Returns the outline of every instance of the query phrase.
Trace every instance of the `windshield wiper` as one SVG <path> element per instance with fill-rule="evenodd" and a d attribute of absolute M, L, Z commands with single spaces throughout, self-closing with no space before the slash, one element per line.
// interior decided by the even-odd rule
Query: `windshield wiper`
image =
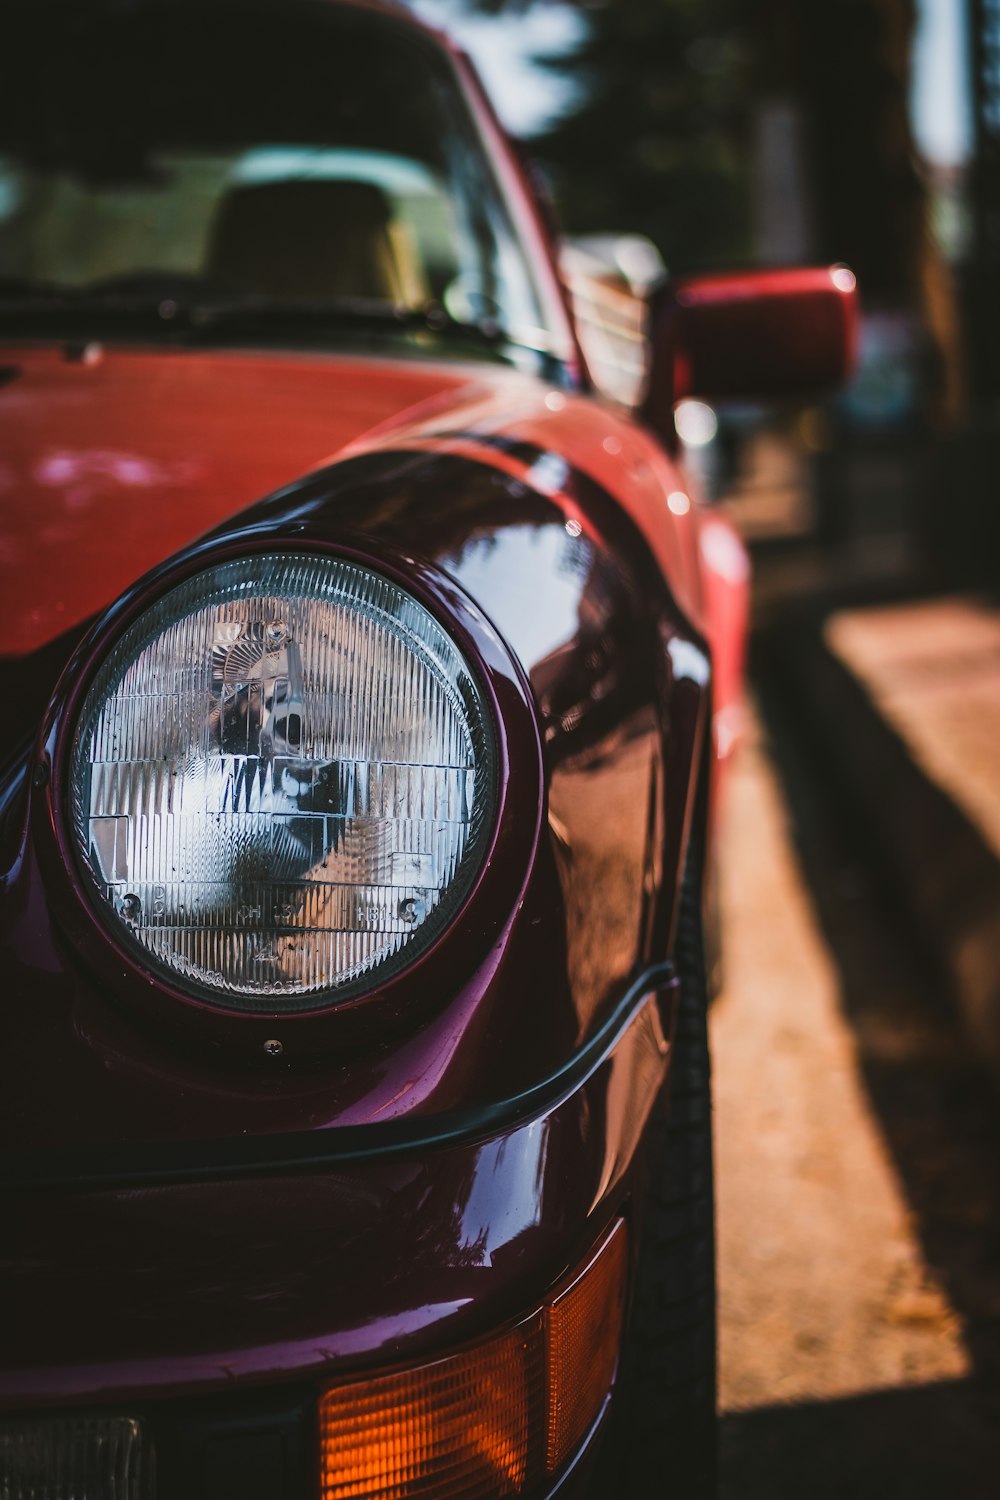
<path fill-rule="evenodd" d="M 89 305 L 155 308 L 167 299 L 183 302 L 192 302 L 202 298 L 227 297 L 232 289 L 216 280 L 194 273 L 151 270 L 139 270 L 74 285 L 22 277 L 0 277 L 0 304 L 42 303 L 48 305 L 56 303 L 72 306 Z"/>
<path fill-rule="evenodd" d="M 147 318 L 155 316 L 167 322 L 195 300 L 228 294 L 218 284 L 198 276 L 179 273 L 140 272 L 122 275 L 78 286 L 71 286 L 22 278 L 0 278 L 0 317 L 18 320 L 40 313 L 89 314 L 96 312 L 118 315 L 124 314 Z"/>
<path fill-rule="evenodd" d="M 497 349 L 511 341 L 504 330 L 492 321 L 464 322 L 451 317 L 436 301 L 417 307 L 398 305 L 376 299 L 348 298 L 314 300 L 277 298 L 247 295 L 197 301 L 185 311 L 195 329 L 266 333 L 276 329 L 307 333 L 314 329 L 319 336 L 326 329 L 421 332 L 447 339 L 470 339 Z"/>
<path fill-rule="evenodd" d="M 71 288 L 39 283 L 2 280 L 0 284 L 0 330 L 8 333 L 67 332 L 97 337 L 141 327 L 145 330 L 164 330 L 179 310 L 180 304 L 167 297 L 152 298 L 87 287 Z"/>
<path fill-rule="evenodd" d="M 0 326 L 8 328 L 66 325 L 76 334 L 84 327 L 95 336 L 138 327 L 144 332 L 182 342 L 213 343 L 220 337 L 259 338 L 269 343 L 285 335 L 310 343 L 328 340 L 330 333 L 404 333 L 423 340 L 478 346 L 502 357 L 504 349 L 515 345 L 545 352 L 507 332 L 495 320 L 465 321 L 453 317 L 437 301 L 418 307 L 401 306 L 375 299 L 350 298 L 312 300 L 229 293 L 195 275 L 140 273 L 74 289 L 24 280 L 0 280 Z"/>

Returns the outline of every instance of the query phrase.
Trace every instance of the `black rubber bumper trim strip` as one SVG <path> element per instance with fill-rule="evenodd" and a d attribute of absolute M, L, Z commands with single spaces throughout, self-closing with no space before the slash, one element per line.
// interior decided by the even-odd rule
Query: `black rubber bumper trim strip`
<path fill-rule="evenodd" d="M 474 1144 L 502 1134 L 552 1112 L 573 1096 L 607 1061 L 647 1002 L 674 984 L 674 967 L 669 963 L 645 969 L 596 1030 L 556 1071 L 517 1095 L 475 1108 L 389 1121 L 262 1137 L 198 1141 L 121 1143 L 0 1153 L 0 1185 L 9 1190 L 97 1190 L 158 1183 L 179 1183 L 317 1170 Z"/>

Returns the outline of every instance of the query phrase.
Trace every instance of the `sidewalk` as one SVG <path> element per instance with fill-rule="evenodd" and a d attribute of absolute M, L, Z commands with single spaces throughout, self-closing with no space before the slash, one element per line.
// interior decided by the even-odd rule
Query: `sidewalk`
<path fill-rule="evenodd" d="M 772 651 L 788 688 L 847 797 L 851 813 L 862 821 L 961 1008 L 972 1036 L 1000 1074 L 1000 606 L 971 596 L 952 596 L 912 602 L 839 610 L 800 628 L 779 630 Z"/>

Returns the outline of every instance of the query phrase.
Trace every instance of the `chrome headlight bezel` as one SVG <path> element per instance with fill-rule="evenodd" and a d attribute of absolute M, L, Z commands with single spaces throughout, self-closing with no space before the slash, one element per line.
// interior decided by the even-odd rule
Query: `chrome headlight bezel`
<path fill-rule="evenodd" d="M 495 734 L 477 678 L 450 635 L 413 595 L 375 570 L 326 554 L 281 550 L 210 565 L 160 597 L 118 638 L 85 695 L 72 740 L 70 808 L 77 864 L 103 917 L 155 975 L 236 1014 L 318 1010 L 381 986 L 416 959 L 450 921 L 478 872 L 495 802 Z"/>
<path fill-rule="evenodd" d="M 380 543 L 376 547 L 349 537 L 288 536 L 286 528 L 255 527 L 224 540 L 200 544 L 141 581 L 110 609 L 79 648 L 56 693 L 45 729 L 36 777 L 44 787 L 45 836 L 38 841 L 55 914 L 89 968 L 118 997 L 177 1030 L 241 1051 L 273 1057 L 310 1056 L 385 1034 L 427 1007 L 440 1007 L 469 979 L 513 914 L 533 859 L 542 813 L 541 744 L 529 686 L 503 642 L 474 604 L 437 566 Z M 420 603 L 452 640 L 474 676 L 491 726 L 495 771 L 492 822 L 483 842 L 478 872 L 445 927 L 398 972 L 357 987 L 301 1009 L 275 1007 L 244 1010 L 223 1004 L 144 962 L 113 912 L 102 911 L 91 880 L 82 869 L 70 803 L 74 742 L 83 705 L 110 652 L 145 613 L 179 585 L 214 565 L 274 552 L 323 554 L 384 577 Z"/>

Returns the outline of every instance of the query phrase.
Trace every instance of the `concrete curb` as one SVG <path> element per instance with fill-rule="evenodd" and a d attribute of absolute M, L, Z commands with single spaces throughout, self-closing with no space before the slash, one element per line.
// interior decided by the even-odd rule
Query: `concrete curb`
<path fill-rule="evenodd" d="M 767 642 L 767 656 L 814 739 L 816 749 L 836 779 L 854 815 L 861 819 L 877 855 L 916 923 L 961 1012 L 969 1032 L 996 1074 L 1000 1077 L 1000 858 L 966 814 L 918 765 L 901 735 L 888 723 L 862 683 L 824 643 L 821 618 L 813 618 Z"/>

